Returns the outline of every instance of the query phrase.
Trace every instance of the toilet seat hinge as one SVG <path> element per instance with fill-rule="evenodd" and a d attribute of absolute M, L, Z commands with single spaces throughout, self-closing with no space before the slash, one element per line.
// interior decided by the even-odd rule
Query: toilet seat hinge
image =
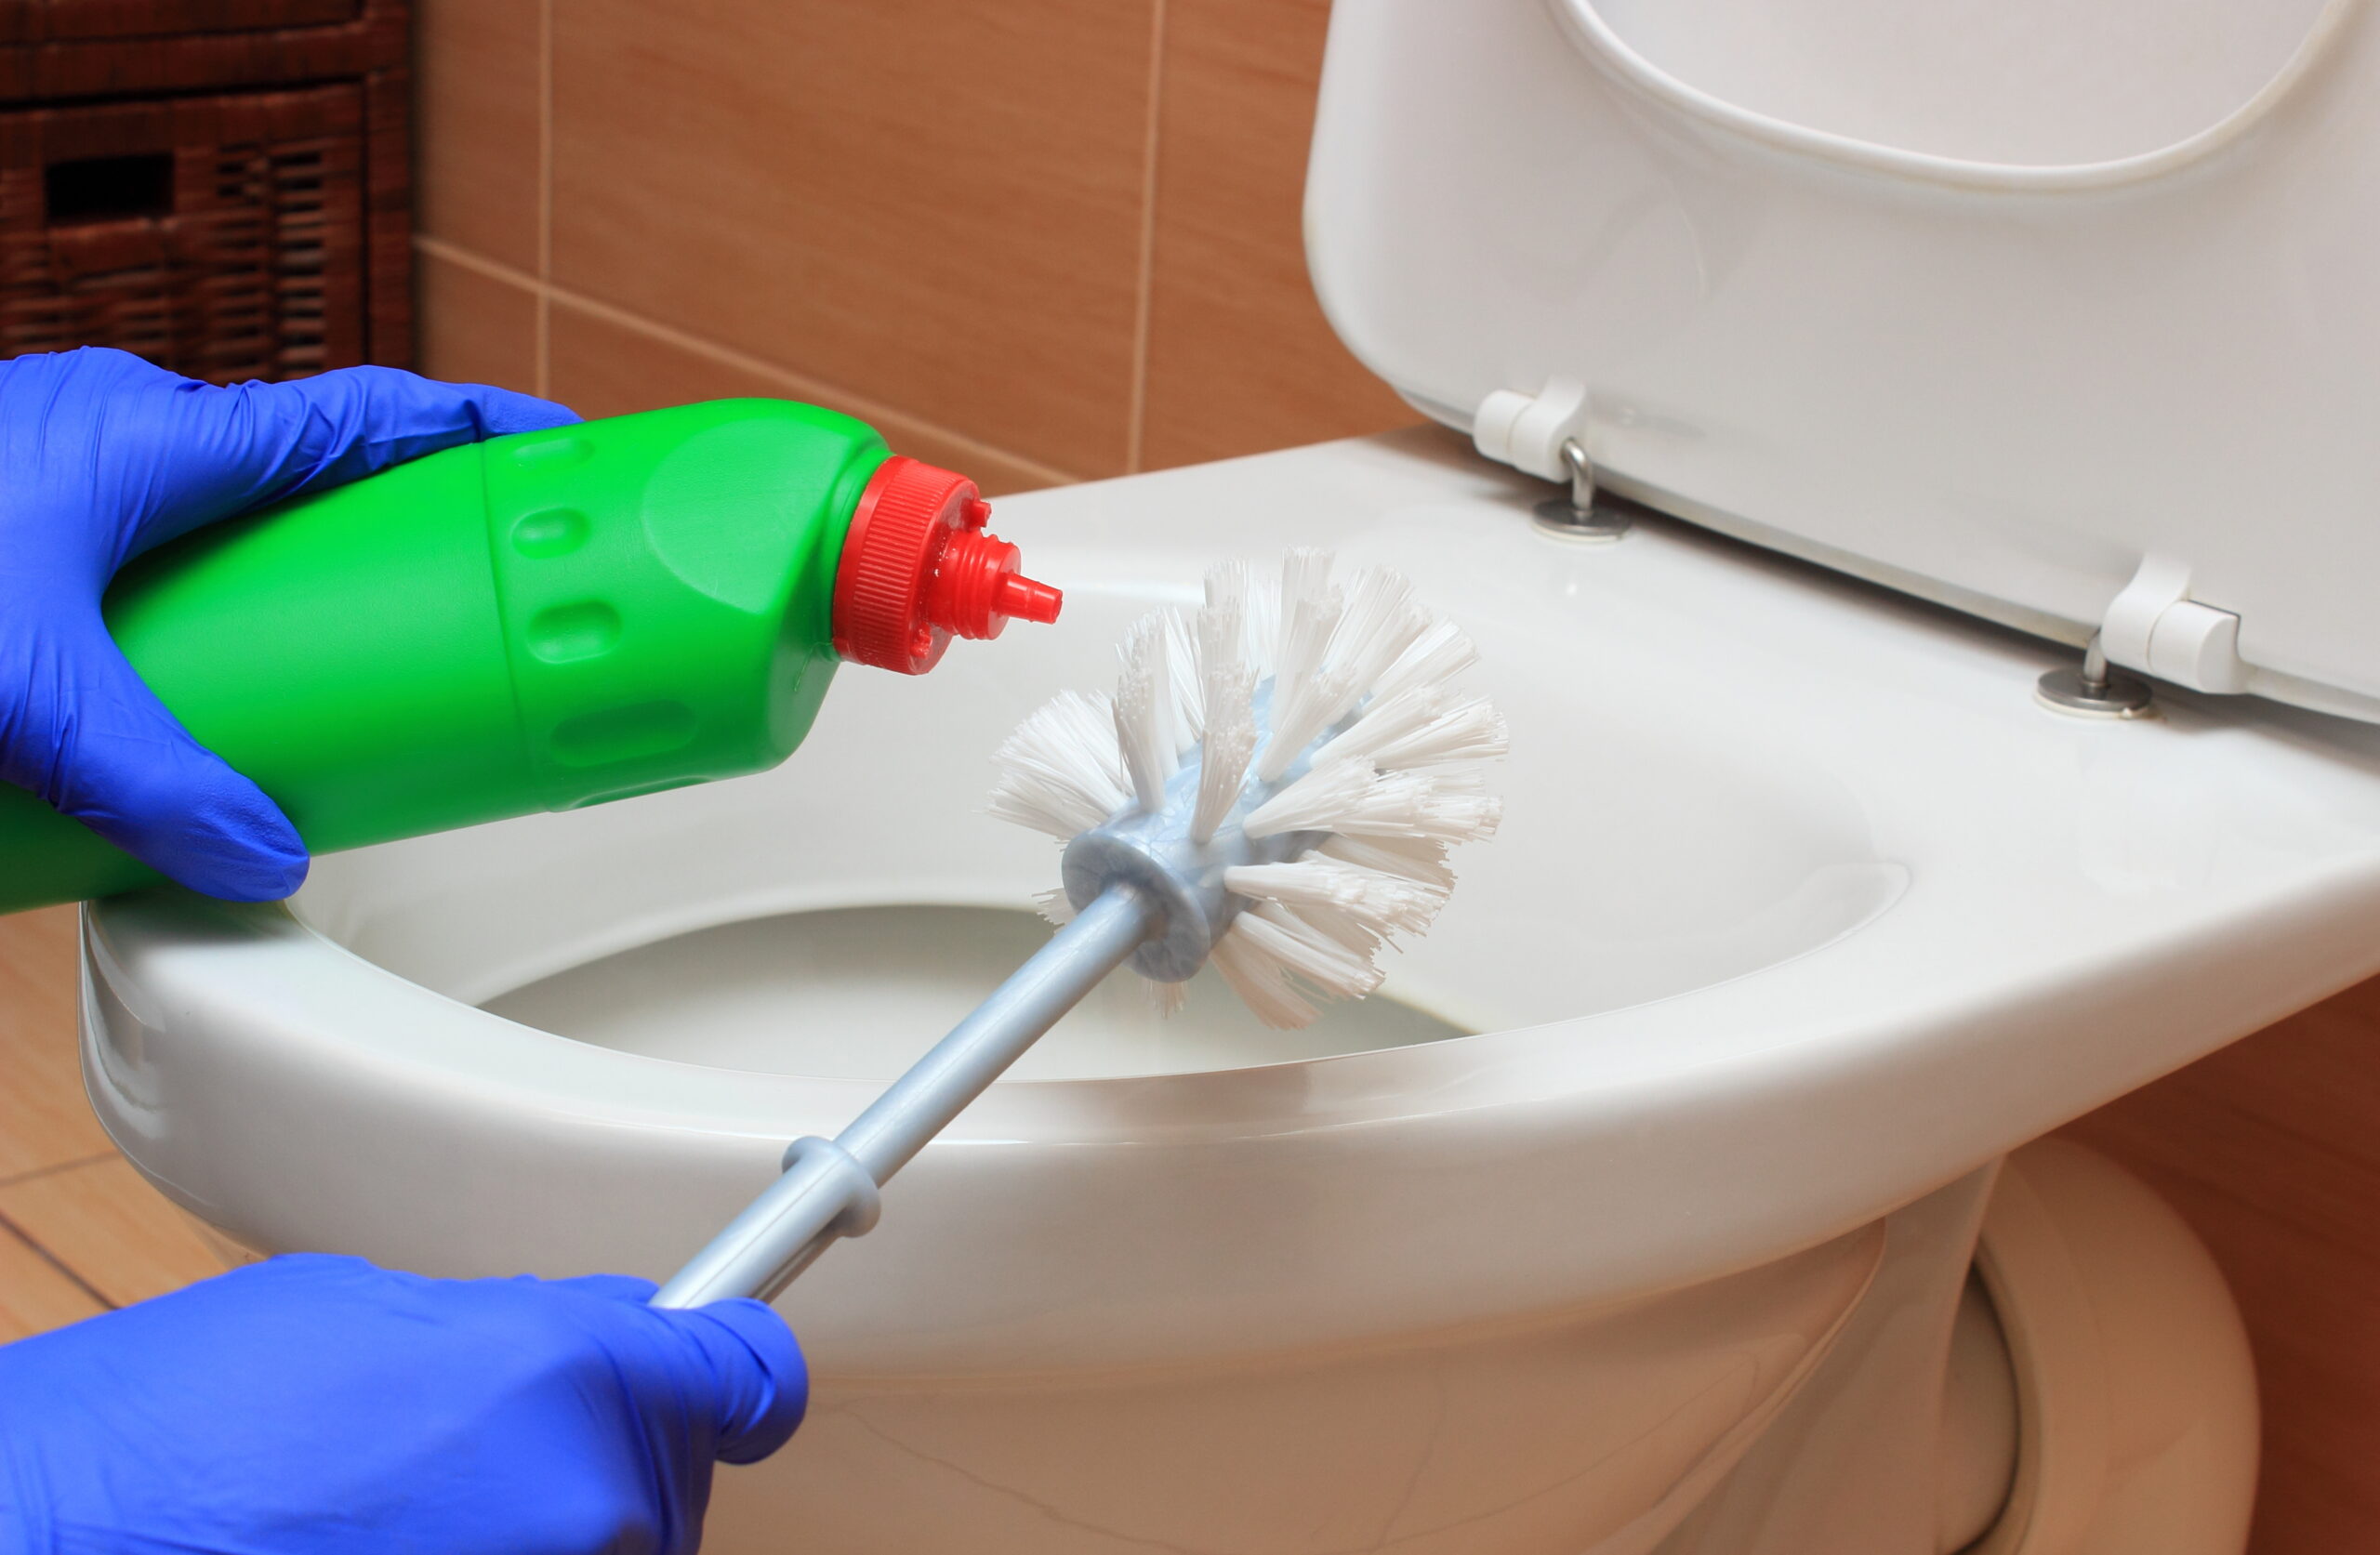
<path fill-rule="evenodd" d="M 1596 468 L 1584 443 L 1589 396 L 1585 385 L 1573 379 L 1554 378 L 1535 395 L 1511 390 L 1493 391 L 1483 399 L 1474 415 L 1474 444 L 1484 456 L 1543 479 L 1567 482 L 1567 497 L 1550 498 L 1535 505 L 1534 519 L 1540 531 L 1567 540 L 1610 541 L 1626 534 L 1633 521 L 1625 509 L 1600 500 Z"/>
<path fill-rule="evenodd" d="M 2109 660 L 2200 692 L 2225 694 L 2247 691 L 2249 667 L 2238 655 L 2239 616 L 2190 599 L 2191 567 L 2178 559 L 2153 554 L 2143 558 L 2134 576 L 2107 609 L 2100 634 Z"/>
<path fill-rule="evenodd" d="M 2150 700 L 2148 683 L 2113 666 L 2124 665 L 2196 691 L 2231 695 L 2249 690 L 2249 666 L 2238 654 L 2239 616 L 2190 599 L 2190 566 L 2174 558 L 2153 554 L 2143 557 L 2132 579 L 2109 605 L 2100 629 L 2090 638 L 2082 667 L 2050 670 L 2037 684 L 2039 699 L 2057 710 L 2128 718 L 2145 714 Z"/>
<path fill-rule="evenodd" d="M 2062 712 L 2124 718 L 2149 716 L 2152 699 L 2148 681 L 2110 666 L 2100 634 L 2092 634 L 2080 666 L 2064 666 L 2042 674 L 2035 688 L 2038 699 L 2052 709 Z"/>

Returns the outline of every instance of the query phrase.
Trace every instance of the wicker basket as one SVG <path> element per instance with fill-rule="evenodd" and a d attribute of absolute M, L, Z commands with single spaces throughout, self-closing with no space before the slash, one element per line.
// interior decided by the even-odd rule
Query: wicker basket
<path fill-rule="evenodd" d="M 353 20 L 363 10 L 361 0 L 0 0 L 0 43 L 37 42 L 177 35 L 197 33 L 244 31 Z"/>
<path fill-rule="evenodd" d="M 95 344 L 120 347 L 193 376 L 219 382 L 287 377 L 369 361 L 402 365 L 411 361 L 404 9 L 396 0 L 0 0 L 0 356 Z"/>
<path fill-rule="evenodd" d="M 283 377 L 364 360 L 362 113 L 360 88 L 347 84 L 306 90 L 0 113 L 0 351 L 10 355 L 88 344 L 118 346 L 190 376 L 218 382 Z"/>

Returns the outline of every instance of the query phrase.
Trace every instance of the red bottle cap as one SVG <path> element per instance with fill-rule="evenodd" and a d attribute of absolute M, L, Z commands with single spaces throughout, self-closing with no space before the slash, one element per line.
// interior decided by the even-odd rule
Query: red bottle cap
<path fill-rule="evenodd" d="M 1056 620 L 1062 604 L 1061 591 L 1021 575 L 1019 549 L 985 530 L 991 509 L 972 481 L 957 473 L 895 455 L 884 460 L 864 491 L 847 532 L 836 581 L 831 625 L 833 647 L 840 658 L 908 674 L 922 674 L 937 664 L 953 635 L 979 640 L 998 636 L 1012 616 L 1049 625 Z"/>

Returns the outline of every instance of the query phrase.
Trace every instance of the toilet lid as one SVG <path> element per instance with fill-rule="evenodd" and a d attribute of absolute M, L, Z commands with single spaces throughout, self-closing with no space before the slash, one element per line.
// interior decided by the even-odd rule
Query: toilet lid
<path fill-rule="evenodd" d="M 2380 639 L 2370 600 L 2380 574 L 2380 30 L 2360 0 L 2006 0 L 1993 7 L 1908 7 L 1903 0 L 1373 0 L 1335 7 L 1307 190 L 1308 258 L 1323 304 L 1349 348 L 1421 409 L 1473 434 L 1485 452 L 1551 480 L 1575 439 L 1610 486 L 1685 517 L 2069 643 L 2100 633 L 2112 659 L 2202 692 L 2255 693 L 2380 720 Z"/>

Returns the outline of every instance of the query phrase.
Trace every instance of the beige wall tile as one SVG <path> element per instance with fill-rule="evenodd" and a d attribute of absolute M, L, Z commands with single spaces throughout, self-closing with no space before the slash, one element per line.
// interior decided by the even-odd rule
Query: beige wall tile
<path fill-rule="evenodd" d="M 550 321 L 552 396 L 589 417 L 618 415 L 710 399 L 749 396 L 793 399 L 828 405 L 871 421 L 895 451 L 962 471 L 992 495 L 1044 487 L 1064 477 L 900 416 L 841 402 L 814 385 L 757 363 L 742 362 L 657 334 L 649 328 L 557 300 Z"/>
<path fill-rule="evenodd" d="M 1054 468 L 1095 476 L 1123 468 L 1130 414 L 1154 0 L 575 0 L 556 11 L 553 266 L 558 283 Z"/>
<path fill-rule="evenodd" d="M 75 1018 L 78 982 L 75 909 L 56 907 L 0 917 L 0 1179 L 86 1158 L 112 1150 L 87 1104 L 81 1082 Z"/>
<path fill-rule="evenodd" d="M 417 0 L 415 27 L 416 169 L 417 230 L 533 273 L 537 266 L 539 121 L 539 0 Z"/>
<path fill-rule="evenodd" d="M 15 1340 L 99 1313 L 106 1308 L 17 1234 L 0 1226 L 0 1344 Z"/>
<path fill-rule="evenodd" d="M 228 1266 L 178 1210 L 119 1156 L 0 1186 L 0 1217 L 111 1302 L 123 1306 L 220 1272 Z"/>
<path fill-rule="evenodd" d="M 536 391 L 536 295 L 532 289 L 428 252 L 416 253 L 419 371 L 430 376 L 454 382 L 491 384 L 525 392 Z"/>
<path fill-rule="evenodd" d="M 1374 431 L 1421 419 L 1340 346 L 1314 297 L 1303 262 L 1301 214 L 1304 169 L 1328 13 L 1327 0 L 1169 0 L 1162 78 L 1143 466 L 1157 468 Z"/>

